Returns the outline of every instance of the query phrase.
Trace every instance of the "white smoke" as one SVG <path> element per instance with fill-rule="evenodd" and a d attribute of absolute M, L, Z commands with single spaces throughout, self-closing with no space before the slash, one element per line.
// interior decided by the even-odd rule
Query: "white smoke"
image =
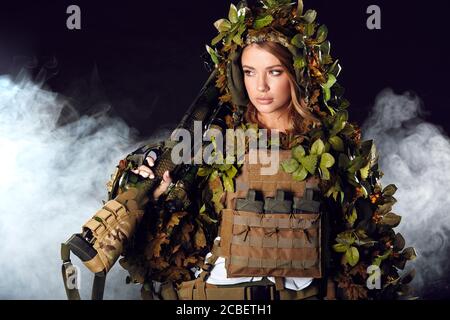
<path fill-rule="evenodd" d="M 448 240 L 450 227 L 450 141 L 441 128 L 426 122 L 420 118 L 422 112 L 420 99 L 409 93 L 397 95 L 390 89 L 384 89 L 376 98 L 373 112 L 367 119 L 362 127 L 365 139 L 374 139 L 376 145 L 380 154 L 380 168 L 385 174 L 381 181 L 383 186 L 393 183 L 399 188 L 395 196 L 398 201 L 394 206 L 393 210 L 402 216 L 402 222 L 396 230 L 404 235 L 408 246 L 414 246 L 418 254 L 418 258 L 410 265 L 416 269 L 416 277 L 412 284 L 419 295 L 425 287 L 430 287 L 434 284 L 442 287 L 448 272 L 449 244 Z"/>
<path fill-rule="evenodd" d="M 136 140 L 134 132 L 122 120 L 109 117 L 103 113 L 88 117 L 84 116 L 73 122 L 62 126 L 57 124 L 61 113 L 71 109 L 67 100 L 28 80 L 14 81 L 9 76 L 1 76 L 0 81 L 0 299 L 66 299 L 61 274 L 60 246 L 71 234 L 80 232 L 82 224 L 90 218 L 102 205 L 107 196 L 106 184 L 120 159 L 142 143 Z M 126 285 L 125 280 L 127 273 L 117 264 L 108 275 L 105 291 L 105 299 L 134 299 L 140 297 L 140 285 Z M 73 254 L 73 264 L 81 268 L 81 294 L 83 299 L 89 299 L 93 276 Z M 155 142 L 161 138 L 154 137 Z"/>
<path fill-rule="evenodd" d="M 15 81 L 3 75 L 0 79 L 0 299 L 66 299 L 61 276 L 60 244 L 72 234 L 80 231 L 81 225 L 101 207 L 101 200 L 106 199 L 106 183 L 119 159 L 143 143 L 136 141 L 134 133 L 122 120 L 109 117 L 102 113 L 89 117 L 83 117 L 64 126 L 57 125 L 60 114 L 70 107 L 68 101 L 28 80 Z M 419 291 L 425 286 L 445 276 L 449 247 L 446 233 L 450 228 L 450 196 L 450 142 L 441 129 L 420 119 L 420 99 L 409 94 L 397 95 L 387 88 L 377 96 L 373 112 L 362 127 L 365 139 L 374 139 L 380 154 L 380 167 L 385 175 L 381 181 L 384 186 L 394 182 L 399 188 L 396 194 L 398 201 L 393 210 L 404 217 L 398 229 L 404 236 L 408 246 L 416 247 L 419 257 L 413 265 L 417 270 L 417 276 L 413 283 Z M 126 272 L 116 265 L 108 275 L 104 299 L 138 299 L 141 286 L 125 285 Z M 93 275 L 73 256 L 73 262 L 81 269 L 81 294 L 84 299 L 89 299 Z M 154 136 L 154 141 L 162 139 Z"/>

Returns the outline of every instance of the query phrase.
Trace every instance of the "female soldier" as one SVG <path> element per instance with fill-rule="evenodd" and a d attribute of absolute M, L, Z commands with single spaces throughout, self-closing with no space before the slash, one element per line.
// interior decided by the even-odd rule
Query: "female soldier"
<path fill-rule="evenodd" d="M 398 273 L 415 254 L 413 248 L 405 248 L 404 238 L 392 229 L 400 223 L 400 217 L 391 212 L 396 188 L 393 184 L 381 189 L 376 150 L 372 141 L 361 141 L 359 127 L 348 122 L 348 101 L 342 98 L 343 88 L 335 81 L 341 68 L 331 56 L 326 27 L 315 22 L 316 13 L 313 9 L 304 12 L 302 0 L 296 5 L 289 0 L 262 0 L 249 7 L 246 1 L 230 6 L 228 19 L 220 19 L 214 24 L 220 34 L 206 47 L 215 66 L 216 86 L 219 90 L 221 103 L 230 106 L 232 114 L 224 115 L 224 123 L 231 129 L 244 128 L 268 129 L 273 136 L 280 135 L 279 147 L 280 169 L 270 177 L 259 174 L 262 164 L 250 162 L 252 149 L 247 147 L 243 163 L 237 161 L 191 166 L 184 178 L 173 184 L 169 172 L 165 172 L 151 202 L 131 184 L 127 185 L 123 176 L 152 180 L 155 176 L 152 170 L 164 145 L 155 146 L 146 161 L 148 165 L 133 166 L 134 153 L 121 162 L 111 184 L 109 201 L 83 228 L 91 238 L 97 255 L 84 262 L 94 273 L 109 269 L 120 254 L 125 255 L 120 264 L 130 273 L 129 281 L 143 283 L 143 298 L 153 298 L 155 292 L 161 299 L 314 299 L 328 298 L 359 299 L 395 298 L 403 294 L 412 275 L 400 277 Z M 144 204 L 150 212 L 142 217 Z M 271 152 L 277 152 L 276 144 L 270 146 Z M 107 226 L 109 220 L 116 224 Z"/>
<path fill-rule="evenodd" d="M 295 84 L 295 77 L 292 64 L 292 54 L 284 47 L 278 43 L 269 41 L 249 43 L 242 52 L 241 64 L 243 69 L 245 89 L 248 95 L 249 101 L 245 116 L 246 123 L 257 123 L 258 127 L 277 131 L 285 136 L 305 134 L 311 124 L 319 122 L 308 110 L 303 100 L 300 102 Z M 273 276 L 263 280 L 262 276 L 239 277 L 227 277 L 224 257 L 214 256 L 215 264 L 209 271 L 206 279 L 203 274 L 202 280 L 206 281 L 206 292 L 203 298 L 208 299 L 220 298 L 241 299 L 255 297 L 256 291 L 259 298 L 263 298 L 265 294 L 270 294 L 269 288 L 276 288 L 271 284 L 276 280 Z M 287 298 L 295 295 L 301 298 L 309 298 L 318 294 L 318 288 L 310 286 L 313 281 L 312 277 L 287 277 L 281 285 L 282 298 Z M 143 165 L 132 171 L 146 178 L 150 178 L 154 175 L 151 169 L 155 160 L 150 156 L 147 160 L 149 166 Z M 161 185 L 154 193 L 155 199 L 166 190 L 171 181 L 170 174 L 166 172 Z M 192 290 L 192 298 L 196 298 L 195 294 L 198 290 L 189 287 L 189 282 L 181 284 L 188 289 L 182 291 L 181 295 L 188 290 Z M 272 190 L 266 190 L 265 194 L 273 196 L 276 189 Z M 206 258 L 212 260 L 213 255 L 209 253 Z M 246 287 L 251 288 L 252 291 L 245 291 Z M 298 183 L 297 187 L 301 190 L 302 186 Z M 220 236 L 215 240 L 220 242 Z M 278 180 L 275 176 L 271 180 Z M 165 286 L 163 290 L 168 290 Z M 271 294 L 276 294 L 276 290 Z M 217 286 L 208 286 L 212 284 Z"/>
<path fill-rule="evenodd" d="M 185 225 L 178 230 L 186 235 L 186 230 L 194 230 L 194 247 L 212 249 L 196 279 L 180 283 L 173 274 L 167 273 L 165 279 L 177 282 L 177 294 L 172 294 L 171 282 L 164 282 L 162 296 L 184 299 L 255 299 L 259 298 L 276 299 L 335 298 L 335 283 L 338 283 L 338 297 L 348 299 L 394 298 L 403 295 L 412 276 L 399 277 L 398 269 L 403 269 L 406 261 L 415 258 L 413 248 L 404 249 L 404 238 L 392 230 L 400 222 L 400 217 L 389 211 L 396 200 L 393 195 L 397 188 L 392 184 L 383 189 L 378 181 L 382 174 L 378 169 L 376 149 L 372 141 L 360 141 L 360 131 L 357 125 L 348 123 L 346 109 L 348 102 L 342 98 L 343 89 L 335 82 L 341 67 L 330 57 L 330 43 L 326 40 L 327 28 L 316 23 L 314 10 L 303 11 L 302 0 L 295 6 L 289 1 L 260 1 L 249 8 L 244 0 L 236 7 L 231 4 L 228 19 L 219 19 L 215 24 L 220 34 L 211 42 L 216 48 L 206 47 L 219 73 L 216 84 L 222 94 L 221 101 L 233 105 L 233 120 L 227 122 L 231 128 L 253 125 L 281 133 L 282 172 L 269 177 L 255 175 L 247 155 L 243 166 L 219 168 L 205 165 L 198 173 L 207 183 L 207 191 L 202 191 L 198 207 L 204 221 Z M 190 265 L 188 261 L 204 261 L 188 250 L 182 253 L 176 250 L 184 244 L 177 243 L 172 249 L 168 264 L 179 253 L 178 267 Z M 269 207 L 275 198 L 283 204 L 293 204 L 290 208 L 271 211 Z M 148 166 L 141 166 L 132 172 L 147 177 L 153 176 Z M 156 197 L 171 183 L 167 172 Z M 254 197 L 258 192 L 262 194 L 263 205 Z M 215 222 L 214 217 L 218 220 L 217 229 L 207 227 Z M 231 178 L 235 181 L 227 188 L 227 178 Z M 149 157 L 148 162 L 151 167 L 155 160 Z M 157 248 L 161 238 L 156 237 Z M 186 275 L 183 280 L 193 278 Z M 255 216 L 262 222 L 256 223 Z M 282 225 L 289 220 L 289 226 Z"/>

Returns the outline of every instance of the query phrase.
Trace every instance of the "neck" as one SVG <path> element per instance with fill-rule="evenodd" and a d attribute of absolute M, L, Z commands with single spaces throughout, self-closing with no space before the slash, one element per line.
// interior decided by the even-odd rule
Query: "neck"
<path fill-rule="evenodd" d="M 280 110 L 278 110 L 269 114 L 259 113 L 259 111 L 257 115 L 257 119 L 263 124 L 265 128 L 273 130 L 277 130 L 281 132 L 285 133 L 292 128 L 292 124 L 290 120 L 288 109 L 289 108 L 285 107 Z"/>

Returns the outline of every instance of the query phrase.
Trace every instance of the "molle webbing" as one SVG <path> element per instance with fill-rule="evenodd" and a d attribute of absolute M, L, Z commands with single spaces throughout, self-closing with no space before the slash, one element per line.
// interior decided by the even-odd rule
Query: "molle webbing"
<path fill-rule="evenodd" d="M 277 173 L 272 175 L 261 175 L 261 168 L 266 168 L 269 166 L 258 163 L 250 163 L 250 154 L 257 151 L 251 150 L 245 156 L 243 165 L 241 168 L 241 172 L 236 178 L 236 192 L 227 192 L 226 204 L 226 208 L 234 209 L 235 207 L 237 198 L 241 199 L 246 198 L 249 189 L 257 190 L 261 193 L 263 197 L 270 197 L 275 198 L 277 190 L 282 190 L 290 193 L 295 197 L 303 197 L 306 188 L 316 189 L 318 184 L 319 178 L 314 176 L 306 181 L 296 181 L 292 179 L 292 175 L 278 169 Z M 286 160 L 291 158 L 291 150 L 279 150 L 279 162 Z"/>
<path fill-rule="evenodd" d="M 321 253 L 321 215 L 319 211 L 320 203 L 314 200 L 314 189 L 317 189 L 317 179 L 299 182 L 293 180 L 291 175 L 280 170 L 272 176 L 259 175 L 261 164 L 249 164 L 249 156 L 247 153 L 242 170 L 242 174 L 237 177 L 237 190 L 233 193 L 227 193 L 227 207 L 222 211 L 220 251 L 226 259 L 227 277 L 252 276 L 296 277 L 322 278 Z M 235 205 L 243 198 L 248 198 L 248 193 L 254 190 L 262 194 L 266 200 L 265 213 L 240 210 L 236 210 Z M 282 198 L 284 193 L 293 195 L 294 203 L 285 200 L 285 203 L 292 203 L 292 210 L 287 214 L 284 205 L 278 207 L 283 209 L 276 213 L 276 199 L 283 205 Z M 290 158 L 290 150 L 280 150 L 280 162 Z M 270 213 L 266 212 L 270 207 Z"/>

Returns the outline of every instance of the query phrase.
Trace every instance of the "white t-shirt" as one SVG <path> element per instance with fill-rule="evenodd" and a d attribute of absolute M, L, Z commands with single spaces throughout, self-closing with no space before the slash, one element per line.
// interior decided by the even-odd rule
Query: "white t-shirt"
<path fill-rule="evenodd" d="M 253 282 L 262 280 L 262 277 L 241 277 L 227 278 L 227 274 L 225 266 L 225 258 L 219 256 L 214 265 L 206 282 L 210 284 L 219 285 L 231 285 L 246 282 Z M 314 278 L 296 277 L 286 277 L 285 279 L 284 286 L 288 289 L 299 291 L 309 286 L 312 282 Z M 267 277 L 271 282 L 275 283 L 274 277 Z M 203 270 L 200 269 L 201 270 L 195 273 L 196 278 Z M 209 253 L 206 256 L 206 260 L 213 254 Z M 220 237 L 218 237 L 214 240 L 216 241 L 220 240 Z"/>

